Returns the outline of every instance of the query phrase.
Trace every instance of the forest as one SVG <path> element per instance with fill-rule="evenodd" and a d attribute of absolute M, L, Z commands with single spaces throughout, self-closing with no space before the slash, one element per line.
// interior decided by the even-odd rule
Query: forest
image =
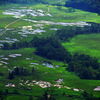
<path fill-rule="evenodd" d="M 79 9 L 83 9 L 83 10 L 95 12 L 100 13 L 100 0 L 69 0 L 66 2 L 66 6 L 71 6 Z"/>

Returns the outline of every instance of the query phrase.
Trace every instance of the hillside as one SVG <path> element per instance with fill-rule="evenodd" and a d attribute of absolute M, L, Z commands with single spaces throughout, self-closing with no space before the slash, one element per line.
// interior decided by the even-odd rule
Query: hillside
<path fill-rule="evenodd" d="M 66 6 L 70 6 L 76 8 L 85 10 L 95 12 L 100 13 L 100 0 L 69 0 L 66 2 Z"/>
<path fill-rule="evenodd" d="M 25 4 L 30 3 L 39 3 L 52 4 L 65 4 L 65 1 L 67 0 L 1 0 L 0 2 L 3 3 L 9 3 L 7 2 L 12 3 L 23 3 Z"/>
<path fill-rule="evenodd" d="M 69 0 L 54 0 L 5 0 L 6 2 L 3 1 L 1 6 L 0 4 L 0 100 L 18 100 L 16 99 L 23 100 L 99 100 L 100 98 L 100 49 L 99 45 L 100 41 L 100 18 L 99 14 L 93 11 L 86 10 L 79 8 L 71 7 Z M 70 4 L 65 7 L 65 3 Z M 75 0 L 78 2 L 80 0 Z M 74 4 L 76 5 L 76 1 Z"/>

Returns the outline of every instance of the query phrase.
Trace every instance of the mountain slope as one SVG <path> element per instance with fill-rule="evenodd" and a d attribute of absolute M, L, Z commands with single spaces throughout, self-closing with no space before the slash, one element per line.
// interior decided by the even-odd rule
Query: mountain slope
<path fill-rule="evenodd" d="M 66 0 L 1 0 L 0 2 L 5 3 L 5 2 L 16 3 L 32 3 L 36 2 L 40 3 L 53 4 L 65 4 Z"/>
<path fill-rule="evenodd" d="M 89 11 L 93 12 L 100 13 L 100 0 L 69 0 L 66 2 L 66 6 L 68 6 L 80 9 Z"/>

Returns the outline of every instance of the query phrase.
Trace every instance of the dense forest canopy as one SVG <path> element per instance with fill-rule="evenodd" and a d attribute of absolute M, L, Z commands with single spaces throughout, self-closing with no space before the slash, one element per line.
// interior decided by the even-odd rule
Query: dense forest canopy
<path fill-rule="evenodd" d="M 69 0 L 66 2 L 66 6 L 69 6 L 81 9 L 91 11 L 100 13 L 100 0 Z"/>

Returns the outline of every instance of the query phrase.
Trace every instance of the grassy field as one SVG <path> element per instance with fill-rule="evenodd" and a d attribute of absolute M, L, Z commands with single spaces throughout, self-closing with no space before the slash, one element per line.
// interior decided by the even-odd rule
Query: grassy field
<path fill-rule="evenodd" d="M 25 5 L 22 7 L 27 7 L 33 9 L 41 9 L 47 12 L 47 13 L 50 12 L 52 16 L 53 17 L 43 17 L 45 16 L 41 17 L 37 16 L 39 17 L 34 17 L 31 19 L 38 20 L 45 20 L 57 22 L 71 22 L 84 21 L 91 22 L 95 22 L 99 23 L 100 21 L 100 16 L 98 14 L 84 11 L 79 10 L 75 9 L 74 10 L 71 8 L 69 8 L 61 6 L 62 7 L 48 5 L 38 4 L 34 5 L 33 6 L 31 5 L 27 6 Z M 8 6 L 9 5 L 5 5 L 5 7 L 3 6 L 0 7 L 0 21 L 4 21 L 2 22 L 6 24 L 8 21 L 8 23 L 13 20 L 12 17 L 12 16 L 7 15 L 3 15 L 2 12 L 4 12 L 4 10 L 11 8 L 11 7 L 12 6 L 12 7 L 13 8 L 13 6 L 14 5 L 9 6 L 11 5 Z M 14 9 L 15 8 L 17 8 L 21 6 L 19 5 L 15 5 Z M 15 27 L 16 26 L 17 28 L 16 23 L 13 25 Z M 9 19 L 7 18 L 11 18 L 12 19 Z M 22 24 L 23 26 L 23 21 Z M 18 26 L 19 28 L 19 23 Z M 21 23 L 20 24 L 21 26 Z"/>
<path fill-rule="evenodd" d="M 78 52 L 86 54 L 90 54 L 88 55 L 95 57 L 100 58 L 100 45 L 99 47 L 100 39 L 100 34 L 94 34 L 96 33 L 92 34 L 80 35 L 73 37 L 72 40 L 71 38 L 69 42 L 67 42 L 63 43 L 64 47 L 66 47 L 70 52 L 74 53 Z"/>
<path fill-rule="evenodd" d="M 7 60 L 8 65 L 2 64 L 4 65 L 1 65 L 0 73 L 4 74 L 3 75 L 1 78 L 1 80 L 3 80 L 0 84 L 2 89 L 2 87 L 6 89 L 8 88 L 5 87 L 6 83 L 14 82 L 12 83 L 16 84 L 16 88 L 12 88 L 13 89 L 17 89 L 19 87 L 20 87 L 20 91 L 22 91 L 21 87 L 18 85 L 22 79 L 27 80 L 35 80 L 40 81 L 38 80 L 46 81 L 51 82 L 49 83 L 55 84 L 55 80 L 60 79 L 64 79 L 63 85 L 66 86 L 70 87 L 71 88 L 70 90 L 66 89 L 65 88 L 66 93 L 71 94 L 78 94 L 78 96 L 80 92 L 76 92 L 72 90 L 75 88 L 76 88 L 84 90 L 92 93 L 97 96 L 99 96 L 99 93 L 98 92 L 94 92 L 93 89 L 97 86 L 99 85 L 100 81 L 98 80 L 82 80 L 73 73 L 67 72 L 64 66 L 65 66 L 65 64 L 61 62 L 54 61 L 46 59 L 40 57 L 35 55 L 34 53 L 35 49 L 31 48 L 23 48 L 25 49 L 13 50 L 9 51 L 8 49 L 8 51 L 0 50 L 0 54 L 4 54 L 5 59 L 6 58 L 9 58 L 8 62 Z M 17 77 L 13 80 L 11 80 L 11 81 L 7 79 L 8 71 L 6 70 L 11 69 L 12 69 L 16 66 L 23 67 L 29 70 L 30 72 L 33 67 L 38 70 L 37 71 L 34 75 L 22 77 Z M 42 65 L 43 60 L 44 61 L 51 62 L 53 66 L 59 65 L 61 67 L 55 68 L 57 67 L 53 68 L 49 68 L 45 66 Z M 12 54 L 22 54 L 22 56 L 20 57 L 12 58 L 7 56 Z M 40 65 L 31 65 L 31 63 L 37 63 Z M 36 88 L 34 88 L 34 85 L 32 88 L 33 94 Z M 26 60 L 26 58 L 30 58 L 30 60 Z M 37 89 L 38 92 L 38 88 L 41 89 L 39 86 Z M 27 93 L 27 92 L 25 93 L 26 95 Z M 39 93 L 36 94 L 39 95 Z M 8 67 L 3 67 L 6 66 Z M 23 95 L 23 92 L 21 92 L 22 93 Z M 10 89 L 9 87 L 8 89 Z M 13 98 L 12 96 L 11 98 Z"/>
<path fill-rule="evenodd" d="M 16 93 L 16 91 L 21 93 L 21 95 L 13 94 L 11 94 L 7 95 L 7 100 L 18 100 L 16 99 L 23 100 L 29 100 L 30 95 L 33 95 L 34 97 L 43 95 L 43 94 L 46 89 L 40 88 L 40 87 L 36 85 L 32 87 L 31 86 L 31 90 L 27 90 L 27 86 L 24 86 L 23 88 L 19 86 L 19 84 L 22 79 L 26 81 L 29 80 L 35 80 L 40 81 L 40 80 L 49 82 L 53 84 L 55 84 L 55 80 L 62 79 L 64 80 L 63 85 L 66 86 L 70 87 L 72 89 L 67 89 L 61 88 L 61 89 L 52 87 L 54 92 L 56 96 L 57 94 L 57 100 L 66 100 L 66 98 L 59 94 L 63 94 L 63 90 L 66 94 L 73 95 L 80 95 L 81 91 L 77 92 L 72 90 L 75 88 L 84 90 L 94 94 L 95 96 L 99 97 L 100 93 L 99 92 L 95 92 L 92 90 L 98 86 L 99 86 L 100 81 L 98 80 L 83 80 L 78 77 L 73 73 L 66 71 L 66 67 L 63 66 L 67 66 L 65 63 L 52 60 L 49 60 L 36 55 L 35 54 L 36 49 L 34 48 L 21 48 L 23 49 L 13 50 L 0 50 L 0 61 L 3 61 L 7 63 L 8 64 L 3 64 L 0 62 L 0 88 L 1 90 L 8 89 L 11 93 L 15 91 Z M 33 30 L 41 28 L 39 27 L 33 26 L 40 23 L 29 22 L 22 19 L 26 18 L 37 21 L 42 21 L 63 22 L 76 22 L 83 21 L 100 23 L 100 16 L 95 13 L 87 12 L 75 9 L 63 7 L 54 6 L 50 5 L 37 4 L 35 5 L 23 5 L 23 7 L 26 7 L 29 9 L 37 10 L 40 9 L 46 12 L 47 14 L 48 12 L 53 16 L 39 16 L 33 17 L 28 15 L 22 18 L 18 21 L 12 24 L 7 28 L 9 29 L 13 29 L 13 32 L 12 30 L 8 30 L 2 34 L 3 32 L 0 32 L 2 35 L 0 37 L 1 40 L 5 40 L 6 37 L 13 39 L 15 38 L 21 41 L 29 41 L 33 38 L 34 34 L 30 34 L 26 37 L 22 38 L 21 37 L 18 33 L 20 29 L 24 26 L 32 26 Z M 99 45 L 100 41 L 100 35 L 98 34 L 91 34 L 89 35 L 79 35 L 73 38 L 68 42 L 63 43 L 64 47 L 66 48 L 72 53 L 78 52 L 88 54 L 99 58 L 100 56 L 100 49 Z M 0 28 L 4 30 L 5 26 L 18 19 L 10 15 L 4 15 L 3 13 L 5 10 L 13 8 L 18 9 L 23 9 L 19 7 L 22 7 L 21 5 L 5 5 L 5 8 L 4 6 L 0 6 Z M 36 69 L 36 73 L 34 73 L 34 75 L 27 76 L 17 77 L 16 76 L 14 80 L 8 80 L 7 78 L 9 69 L 12 70 L 15 66 L 19 67 L 23 67 L 29 70 L 30 72 L 34 67 Z M 49 25 L 43 24 L 43 28 L 46 32 L 39 36 L 47 36 L 51 35 L 57 31 L 51 30 L 49 29 L 54 28 L 60 29 L 64 26 L 58 25 Z M 49 68 L 41 64 L 45 61 L 45 62 L 49 62 L 55 67 L 53 68 Z M 6 84 L 11 82 L 13 83 L 17 86 L 15 88 L 11 88 L 5 87 Z M 20 55 L 22 56 L 13 58 L 8 56 L 12 54 L 22 54 Z M 70 100 L 79 100 L 81 99 L 69 98 L 67 99 Z M 36 63 L 39 65 L 32 65 L 32 63 Z M 8 58 L 8 60 L 4 60 L 3 58 Z M 61 66 L 57 68 L 56 67 L 57 65 Z M 34 98 L 34 100 L 37 100 L 37 98 Z"/>
<path fill-rule="evenodd" d="M 3 24 L 0 24 L 0 28 L 3 29 L 4 29 L 1 33 L 0 38 L 1 40 L 5 40 L 5 37 L 8 37 L 12 39 L 16 39 L 20 41 L 28 41 L 32 39 L 34 35 L 35 34 L 28 34 L 26 35 L 28 36 L 24 37 L 19 34 L 18 35 L 19 31 L 22 31 L 22 27 L 25 26 L 32 26 L 33 30 L 38 29 L 40 29 L 39 25 L 38 27 L 34 26 L 42 23 L 39 23 L 41 21 L 45 21 L 56 22 L 54 23 L 59 22 L 65 23 L 85 21 L 89 22 L 93 22 L 100 23 L 100 16 L 95 13 L 88 12 L 75 9 L 64 7 L 62 6 L 58 7 L 60 6 L 45 5 L 41 4 L 29 5 L 22 5 L 24 6 L 19 5 L 15 5 L 11 4 L 12 5 L 5 5 L 5 7 L 3 6 L 0 7 L 0 22 Z M 31 16 L 27 15 L 24 17 L 20 18 L 20 20 L 17 19 L 19 18 L 15 18 L 11 15 L 4 15 L 3 12 L 7 11 L 5 10 L 14 9 L 20 9 L 20 10 L 24 8 L 22 7 L 26 7 L 27 9 L 38 10 L 42 10 L 46 13 L 44 14 L 48 14 L 48 13 L 52 15 L 53 16 Z M 55 28 L 59 29 L 64 26 L 58 25 L 52 25 L 43 23 L 43 27 L 42 27 L 44 31 L 42 35 L 47 36 L 55 32 L 55 30 L 52 30 L 51 32 L 50 28 Z M 33 22 L 27 21 L 26 21 L 23 19 L 28 19 L 33 20 L 38 22 Z M 6 28 L 10 29 L 13 29 L 14 31 L 5 29 L 6 26 L 9 26 Z M 17 20 L 19 21 L 16 21 Z"/>

